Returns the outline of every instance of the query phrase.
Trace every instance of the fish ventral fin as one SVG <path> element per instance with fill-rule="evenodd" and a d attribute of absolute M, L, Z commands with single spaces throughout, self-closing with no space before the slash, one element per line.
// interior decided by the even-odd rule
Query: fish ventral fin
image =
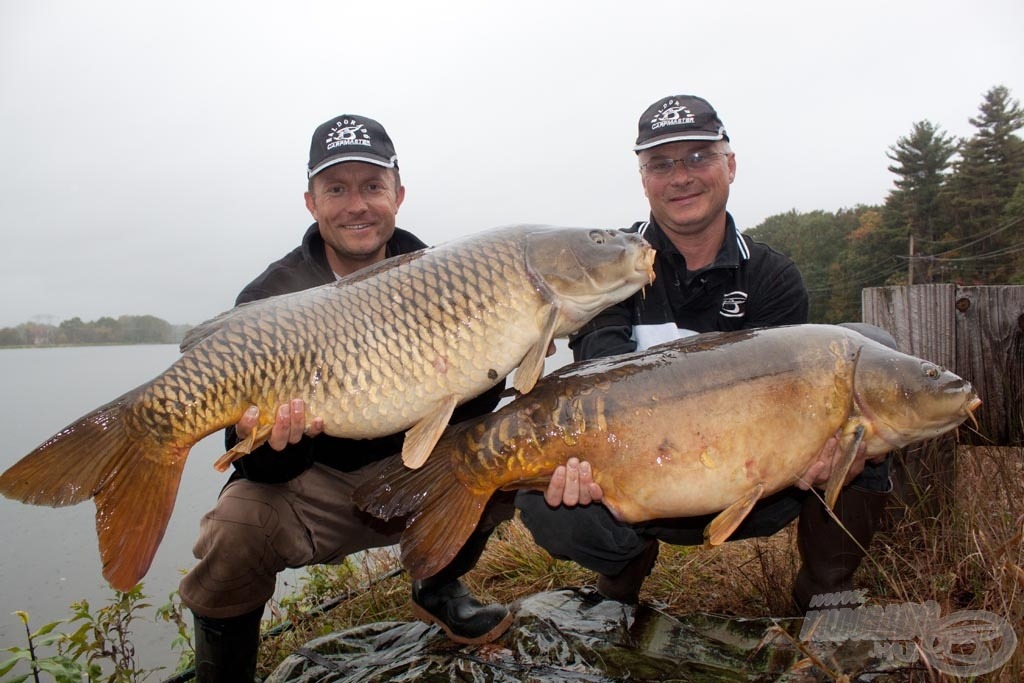
<path fill-rule="evenodd" d="M 422 419 L 406 432 L 402 450 L 402 460 L 406 467 L 418 470 L 427 460 L 448 424 L 458 402 L 456 395 L 449 395 L 437 403 L 430 413 Z"/>
<path fill-rule="evenodd" d="M 526 354 L 516 370 L 513 381 L 514 388 L 521 394 L 529 393 L 543 373 L 545 360 L 549 346 L 554 338 L 554 334 L 560 314 L 559 308 L 553 304 L 549 304 L 540 311 L 539 315 L 545 317 L 540 336 L 537 342 Z"/>
<path fill-rule="evenodd" d="M 866 429 L 863 424 L 859 424 L 852 434 L 844 434 L 839 441 L 842 448 L 842 458 L 836 468 L 834 466 L 826 485 L 824 501 L 830 510 L 834 508 L 835 503 L 853 464 L 856 459 L 858 451 L 865 435 Z"/>
<path fill-rule="evenodd" d="M 274 424 L 272 421 L 271 423 L 258 425 L 246 438 L 239 441 L 229 450 L 217 459 L 214 464 L 214 468 L 219 472 L 224 472 L 232 462 L 244 456 L 249 454 L 268 440 L 272 431 Z"/>
<path fill-rule="evenodd" d="M 754 505 L 763 496 L 764 488 L 763 483 L 758 483 L 739 499 L 716 516 L 704 531 L 705 545 L 710 546 L 719 545 L 727 540 L 747 516 Z"/>

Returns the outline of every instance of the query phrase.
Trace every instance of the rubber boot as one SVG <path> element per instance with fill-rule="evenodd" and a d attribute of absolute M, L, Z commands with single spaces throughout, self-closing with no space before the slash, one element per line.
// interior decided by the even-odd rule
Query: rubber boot
<path fill-rule="evenodd" d="M 414 581 L 412 585 L 412 610 L 414 615 L 425 622 L 439 625 L 454 642 L 465 644 L 479 644 L 491 642 L 503 634 L 511 624 L 513 616 L 504 606 L 498 604 L 484 605 L 475 599 L 459 578 L 473 568 L 483 551 L 492 530 L 475 532 L 451 562 L 438 573 L 426 579 Z"/>
<path fill-rule="evenodd" d="M 658 556 L 659 548 L 658 540 L 654 538 L 648 538 L 640 554 L 630 560 L 624 569 L 618 574 L 614 576 L 598 575 L 597 588 L 599 594 L 604 598 L 628 604 L 639 604 L 639 593 L 643 582 L 651 572 Z"/>
<path fill-rule="evenodd" d="M 262 607 L 253 612 L 233 618 L 213 619 L 193 613 L 195 628 L 195 680 L 199 683 L 253 683 L 255 678 L 261 619 L 264 611 Z"/>
<path fill-rule="evenodd" d="M 883 515 L 889 494 L 851 486 L 842 490 L 835 504 L 834 513 L 845 529 L 839 526 L 829 514 L 823 503 L 817 496 L 809 495 L 803 505 L 799 516 L 797 542 L 802 564 L 795 579 L 792 594 L 793 601 L 800 614 L 805 614 L 811 607 L 810 603 L 815 596 L 828 596 L 824 601 L 828 607 L 859 606 L 859 601 L 849 592 L 853 590 L 853 575 L 860 564 Z"/>

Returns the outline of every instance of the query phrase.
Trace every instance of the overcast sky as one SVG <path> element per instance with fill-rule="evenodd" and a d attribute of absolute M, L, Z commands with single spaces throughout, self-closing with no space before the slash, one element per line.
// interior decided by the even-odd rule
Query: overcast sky
<path fill-rule="evenodd" d="M 310 221 L 302 197 L 310 136 L 316 125 L 340 113 L 360 113 L 381 120 L 395 141 L 407 194 L 397 222 L 433 244 L 504 224 L 527 222 L 621 228 L 648 214 L 631 149 L 640 112 L 666 94 L 698 94 L 715 104 L 730 134 L 739 165 L 729 205 L 740 227 L 752 227 L 773 214 L 881 203 L 893 185 L 885 150 L 924 118 L 957 136 L 967 136 L 985 91 L 1000 83 L 1024 101 L 1024 4 L 1021 0 L 808 2 L 555 1 L 451 2 L 302 2 L 1 0 L 0 5 L 0 215 L 3 227 L 0 325 L 150 313 L 174 323 L 197 323 L 231 306 L 239 289 L 296 244 Z"/>

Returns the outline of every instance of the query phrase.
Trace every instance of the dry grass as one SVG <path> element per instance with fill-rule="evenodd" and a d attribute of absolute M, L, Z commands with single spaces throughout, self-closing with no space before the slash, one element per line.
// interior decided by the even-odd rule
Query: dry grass
<path fill-rule="evenodd" d="M 943 615 L 963 610 L 987 610 L 1008 619 L 1020 639 L 1024 637 L 1024 477 L 1024 448 L 960 447 L 957 458 L 950 458 L 948 442 L 944 452 L 917 453 L 896 462 L 898 484 L 885 526 L 876 536 L 868 559 L 854 580 L 876 603 L 937 602 Z M 792 615 L 789 593 L 798 565 L 794 525 L 770 538 L 733 542 L 714 549 L 662 546 L 656 568 L 644 585 L 642 598 L 677 614 L 700 611 L 754 618 Z M 593 584 L 594 575 L 569 562 L 556 561 L 533 543 L 528 531 L 517 521 L 500 527 L 475 570 L 465 578 L 479 599 L 509 603 L 520 597 L 553 588 Z M 279 638 L 263 652 L 263 661 L 270 670 L 290 649 L 318 635 L 372 621 L 410 619 L 408 579 L 403 575 L 357 591 L 357 595 L 319 618 L 308 620 L 295 632 Z M 316 599 L 341 593 L 366 580 L 364 571 L 325 569 Z M 1019 651 L 991 681 L 1024 681 L 1024 656 Z M 395 560 L 385 558 L 373 570 L 378 573 Z"/>

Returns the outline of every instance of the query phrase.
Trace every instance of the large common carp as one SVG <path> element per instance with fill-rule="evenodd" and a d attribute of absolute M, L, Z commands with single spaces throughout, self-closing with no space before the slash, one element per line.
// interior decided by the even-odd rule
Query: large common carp
<path fill-rule="evenodd" d="M 844 462 L 830 477 L 825 502 L 832 504 L 862 441 L 871 456 L 944 433 L 964 421 L 980 403 L 969 383 L 929 362 L 898 352 L 845 327 L 818 325 L 795 326 L 700 335 L 632 354 L 570 365 L 543 378 L 532 391 L 491 414 L 450 427 L 422 470 L 393 467 L 357 491 L 357 504 L 379 517 L 410 516 L 401 543 L 402 561 L 414 578 L 428 577 L 446 565 L 476 526 L 483 507 L 497 489 L 545 488 L 554 469 L 573 455 L 590 462 L 605 504 L 618 519 L 631 523 L 662 518 L 688 517 L 721 512 L 706 529 L 706 541 L 715 545 L 727 539 L 759 499 L 793 484 L 812 463 L 827 440 L 841 428 Z"/>
<path fill-rule="evenodd" d="M 629 296 L 653 278 L 653 250 L 640 238 L 615 231 L 513 225 L 387 260 L 330 285 L 242 305 L 194 329 L 182 344 L 183 356 L 161 375 L 88 414 L 56 434 L 0 476 L 0 493 L 31 504 L 63 506 L 94 498 L 103 574 L 114 588 L 127 591 L 146 573 L 171 515 L 182 470 L 190 448 L 203 437 L 237 422 L 250 404 L 260 407 L 260 428 L 218 462 L 220 469 L 267 439 L 278 405 L 298 396 L 306 400 L 308 418 L 322 417 L 327 435 L 368 439 L 407 430 L 403 456 L 412 467 L 422 463 L 443 431 L 456 405 L 493 387 L 516 367 L 514 387 L 527 393 L 541 374 L 550 339 L 578 329 L 600 310 Z"/>

